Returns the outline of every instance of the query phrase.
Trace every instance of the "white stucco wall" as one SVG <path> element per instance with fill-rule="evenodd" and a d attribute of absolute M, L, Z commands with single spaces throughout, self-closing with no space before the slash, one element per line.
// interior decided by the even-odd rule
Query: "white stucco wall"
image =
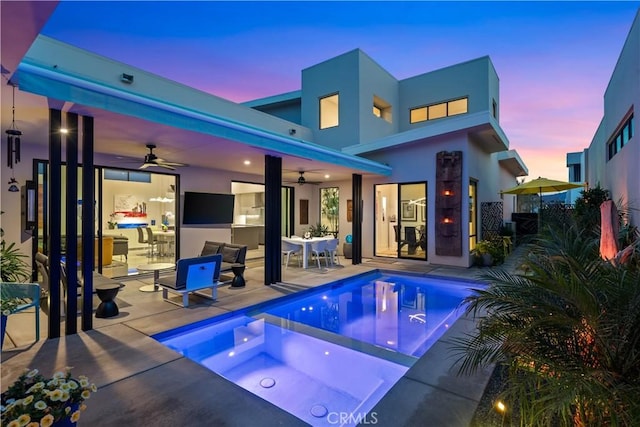
<path fill-rule="evenodd" d="M 607 144 L 618 131 L 628 116 L 640 103 L 640 11 L 636 16 L 614 70 L 604 96 L 604 115 L 586 154 L 587 176 L 590 188 L 599 184 L 603 188 L 609 190 L 611 198 L 616 202 L 620 200 L 631 208 L 630 213 L 630 222 L 635 225 L 640 225 L 640 170 L 637 166 L 640 159 L 640 138 L 638 134 L 638 114 L 634 111 L 634 135 L 620 151 L 611 159 L 607 161 Z"/>

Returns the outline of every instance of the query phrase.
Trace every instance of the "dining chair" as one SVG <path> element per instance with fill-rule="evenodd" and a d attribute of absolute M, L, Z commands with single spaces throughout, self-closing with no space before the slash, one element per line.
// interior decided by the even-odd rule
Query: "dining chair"
<path fill-rule="evenodd" d="M 288 265 L 291 255 L 295 255 L 298 261 L 298 266 L 301 267 L 301 261 L 300 257 L 301 257 L 302 246 L 282 239 L 281 245 L 282 255 L 286 257 L 285 265 L 285 269 L 288 268 Z"/>
<path fill-rule="evenodd" d="M 327 240 L 325 252 L 329 255 L 331 264 L 333 265 L 335 264 L 340 265 L 338 253 L 338 249 L 339 239 L 335 239 Z"/>
<path fill-rule="evenodd" d="M 144 244 L 148 245 L 149 250 L 151 250 L 151 247 L 149 246 L 149 241 L 147 236 L 145 233 L 145 229 L 142 228 L 144 227 L 137 227 L 138 237 L 138 243 Z M 151 252 L 149 252 L 147 256 L 149 256 Z"/>
<path fill-rule="evenodd" d="M 326 250 L 327 244 L 327 240 L 320 240 L 312 243 L 311 248 L 312 255 L 316 258 L 319 270 L 321 269 L 320 258 L 323 258 L 325 260 L 325 264 L 328 268 L 328 262 Z"/>
<path fill-rule="evenodd" d="M 151 258 L 154 254 L 154 247 L 158 256 L 161 254 L 160 247 L 165 245 L 169 242 L 160 238 L 156 235 L 154 233 L 151 227 L 147 227 L 148 243 L 151 248 Z M 167 252 L 163 250 L 162 253 Z"/>

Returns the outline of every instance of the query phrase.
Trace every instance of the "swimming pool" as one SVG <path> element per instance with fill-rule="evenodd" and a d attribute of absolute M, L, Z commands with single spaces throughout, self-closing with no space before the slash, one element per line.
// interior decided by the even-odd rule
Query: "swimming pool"
<path fill-rule="evenodd" d="M 367 414 L 373 407 L 464 311 L 460 304 L 477 283 L 377 271 L 305 291 L 243 310 L 230 316 L 218 317 L 154 336 L 161 343 L 314 426 L 337 425 L 351 426 L 366 420 Z"/>

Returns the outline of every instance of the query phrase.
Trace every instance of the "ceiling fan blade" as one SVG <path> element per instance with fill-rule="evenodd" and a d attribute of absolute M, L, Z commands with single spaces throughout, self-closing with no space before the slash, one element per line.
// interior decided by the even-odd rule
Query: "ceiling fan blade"
<path fill-rule="evenodd" d="M 171 166 L 184 167 L 188 166 L 188 164 L 181 163 L 177 162 L 166 162 L 162 161 L 164 162 L 158 162 L 158 164 L 167 165 Z"/>
<path fill-rule="evenodd" d="M 171 170 L 175 170 L 175 168 L 169 164 L 165 163 L 158 163 L 156 166 L 167 169 Z"/>
<path fill-rule="evenodd" d="M 138 168 L 140 169 L 145 169 L 152 166 L 156 166 L 154 165 L 155 164 L 145 163 Z"/>
<path fill-rule="evenodd" d="M 188 166 L 188 165 L 183 163 L 177 162 L 173 162 L 165 160 L 165 159 L 158 158 L 153 162 L 159 165 L 160 165 L 178 166 L 179 167 L 184 166 Z"/>

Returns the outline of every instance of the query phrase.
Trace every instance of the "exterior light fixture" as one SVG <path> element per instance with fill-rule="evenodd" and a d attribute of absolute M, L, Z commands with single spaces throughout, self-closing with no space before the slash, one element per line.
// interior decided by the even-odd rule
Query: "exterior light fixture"
<path fill-rule="evenodd" d="M 454 193 L 450 190 L 444 190 L 444 195 L 446 196 L 450 196 Z"/>
<path fill-rule="evenodd" d="M 443 223 L 448 224 L 454 223 L 452 222 L 454 221 L 450 218 L 446 217 L 443 219 Z"/>
<path fill-rule="evenodd" d="M 251 164 L 251 161 L 249 160 L 244 160 L 243 164 L 244 162 L 244 166 L 245 165 L 247 166 Z"/>
<path fill-rule="evenodd" d="M 61 128 L 60 131 L 61 134 L 68 134 L 68 129 L 66 128 Z"/>

